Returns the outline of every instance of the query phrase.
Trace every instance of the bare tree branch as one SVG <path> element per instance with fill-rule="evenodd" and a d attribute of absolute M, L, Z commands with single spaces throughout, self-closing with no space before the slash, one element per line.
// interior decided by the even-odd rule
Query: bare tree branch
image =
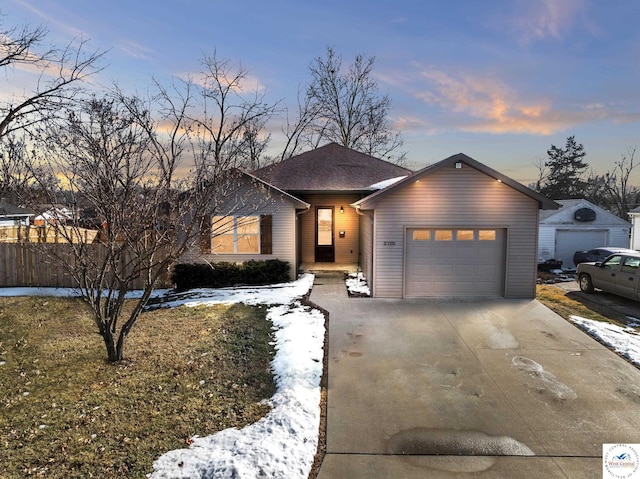
<path fill-rule="evenodd" d="M 306 89 L 306 97 L 303 102 L 298 101 L 298 121 L 292 125 L 288 123 L 286 128 L 288 141 L 282 156 L 284 158 L 303 144 L 315 148 L 322 142 L 334 142 L 365 153 L 400 162 L 404 161 L 406 154 L 397 152 L 403 143 L 400 134 L 392 131 L 387 119 L 390 108 L 390 98 L 380 93 L 377 83 L 372 76 L 374 61 L 373 57 L 356 56 L 354 63 L 344 72 L 341 58 L 332 48 L 328 48 L 326 58 L 318 57 L 310 66 L 311 80 Z"/>
<path fill-rule="evenodd" d="M 13 97 L 0 104 L 0 139 L 7 135 L 23 130 L 28 130 L 39 122 L 55 117 L 65 104 L 74 99 L 80 91 L 80 84 L 102 69 L 97 65 L 104 55 L 102 51 L 87 52 L 85 40 L 74 40 L 61 49 L 50 47 L 43 50 L 38 49 L 49 34 L 43 26 L 3 29 L 0 24 L 0 68 L 28 71 L 32 78 L 31 86 L 26 84 L 23 92 L 14 92 Z"/>

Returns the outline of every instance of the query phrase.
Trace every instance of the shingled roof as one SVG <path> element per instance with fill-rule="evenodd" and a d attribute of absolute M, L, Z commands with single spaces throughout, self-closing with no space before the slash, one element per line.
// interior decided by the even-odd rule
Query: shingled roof
<path fill-rule="evenodd" d="M 7 202 L 5 198 L 0 198 L 0 217 L 17 217 L 24 216 L 24 217 L 31 216 L 35 215 L 26 209 L 21 207 L 15 206 Z"/>
<path fill-rule="evenodd" d="M 253 174 L 259 178 L 283 190 L 293 192 L 345 191 L 364 192 L 374 191 L 379 188 L 376 184 L 389 179 L 410 175 L 412 171 L 394 164 L 342 146 L 336 143 L 331 143 L 311 151 L 290 158 L 279 163 L 256 170 Z"/>

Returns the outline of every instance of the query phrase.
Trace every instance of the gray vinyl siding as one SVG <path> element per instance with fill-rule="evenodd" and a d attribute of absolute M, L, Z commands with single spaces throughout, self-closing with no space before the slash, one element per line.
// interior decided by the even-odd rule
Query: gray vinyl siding
<path fill-rule="evenodd" d="M 481 172 L 465 165 L 462 169 L 443 168 L 380 198 L 372 206 L 375 210 L 373 256 L 374 260 L 373 295 L 377 297 L 399 297 L 403 296 L 405 228 L 430 226 L 451 227 L 474 227 L 503 228 L 507 230 L 505 298 L 533 298 L 535 293 L 538 205 L 537 201 Z"/>
<path fill-rule="evenodd" d="M 297 263 L 295 242 L 296 222 L 296 211 L 292 203 L 276 198 L 261 206 L 253 215 L 272 215 L 272 254 L 209 254 L 201 253 L 197 244 L 179 260 L 183 263 L 194 262 L 198 263 L 207 262 L 211 263 L 224 262 L 240 263 L 251 260 L 266 260 L 277 259 L 288 262 L 291 268 L 290 273 L 291 280 L 296 278 Z"/>
<path fill-rule="evenodd" d="M 364 275 L 368 285 L 371 287 L 373 283 L 373 218 L 369 213 L 366 213 L 360 216 L 360 256 L 359 265 Z"/>

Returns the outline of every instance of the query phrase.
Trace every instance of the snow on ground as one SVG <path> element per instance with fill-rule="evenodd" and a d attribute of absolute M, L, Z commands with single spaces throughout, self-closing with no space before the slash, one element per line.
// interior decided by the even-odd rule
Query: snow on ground
<path fill-rule="evenodd" d="M 356 273 L 351 273 L 345 281 L 348 290 L 350 295 L 361 296 L 370 296 L 370 289 L 366 282 L 366 280 L 361 272 Z"/>
<path fill-rule="evenodd" d="M 41 296 L 64 297 L 81 297 L 82 295 L 78 288 L 65 288 L 43 287 L 12 287 L 10 288 L 0 288 L 0 297 L 25 296 Z M 158 298 L 163 296 L 172 290 L 164 289 L 155 289 L 151 297 L 154 298 Z M 142 294 L 142 290 L 137 290 L 135 291 L 131 291 L 126 294 L 126 298 L 133 299 L 140 297 Z"/>
<path fill-rule="evenodd" d="M 640 336 L 636 330 L 632 327 L 628 327 L 624 328 L 611 323 L 591 320 L 572 315 L 570 318 L 576 325 L 595 338 L 599 340 L 624 357 L 634 364 L 640 367 Z"/>
<path fill-rule="evenodd" d="M 272 364 L 278 392 L 268 401 L 273 408 L 263 419 L 242 429 L 231 428 L 206 437 L 195 437 L 189 448 L 170 451 L 162 455 L 154 464 L 152 479 L 175 478 L 307 478 L 312 466 L 317 447 L 320 415 L 320 384 L 323 362 L 324 318 L 322 314 L 301 304 L 300 299 L 310 291 L 314 279 L 313 275 L 304 275 L 294 282 L 262 287 L 255 287 L 191 290 L 182 294 L 160 289 L 154 296 L 152 307 L 171 307 L 229 303 L 262 304 L 269 305 L 267 317 L 273 322 L 276 354 Z M 640 367 L 640 334 L 632 327 L 623 328 L 613 324 L 572 316 L 571 320 L 579 327 Z M 78 290 L 49 288 L 0 288 L 0 296 L 40 295 L 77 296 Z M 352 293 L 369 294 L 369 289 L 361 273 L 347 279 L 347 286 Z"/>
<path fill-rule="evenodd" d="M 272 365 L 277 389 L 275 394 L 267 403 L 273 408 L 264 418 L 241 429 L 231 428 L 206 437 L 195 437 L 189 448 L 170 451 L 159 457 L 153 466 L 154 472 L 148 476 L 154 479 L 167 478 L 255 478 L 259 477 L 278 478 L 308 478 L 317 449 L 320 417 L 320 382 L 323 368 L 324 316 L 318 311 L 302 305 L 301 298 L 309 292 L 315 276 L 308 274 L 291 283 L 260 287 L 191 290 L 184 293 L 176 293 L 164 290 L 155 295 L 154 307 L 194 306 L 227 303 L 264 304 L 269 306 L 267 317 L 273 323 L 276 353 Z M 65 296 L 77 296 L 79 291 L 72 289 L 38 288 L 0 288 L 0 296 L 42 295 Z"/>
<path fill-rule="evenodd" d="M 267 316 L 274 324 L 276 353 L 272 365 L 278 392 L 269 400 L 272 410 L 261 420 L 242 429 L 231 428 L 206 437 L 195 437 L 189 448 L 170 451 L 160 457 L 154 464 L 153 479 L 174 478 L 308 478 L 317 448 L 320 416 L 320 383 L 323 365 L 324 319 L 320 312 L 302 305 L 299 300 L 312 288 L 314 275 L 304 275 L 295 282 L 266 287 L 205 290 L 193 290 L 164 302 L 163 306 L 194 305 L 240 302 L 247 304 L 264 304 L 271 305 Z"/>

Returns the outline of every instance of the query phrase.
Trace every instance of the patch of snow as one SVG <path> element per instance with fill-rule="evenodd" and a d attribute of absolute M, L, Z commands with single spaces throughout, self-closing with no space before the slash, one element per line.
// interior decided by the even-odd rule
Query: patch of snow
<path fill-rule="evenodd" d="M 314 278 L 312 274 L 300 275 L 297 281 L 266 286 L 237 287 L 216 289 L 206 288 L 194 289 L 180 293 L 170 291 L 161 296 L 156 298 L 150 306 L 155 307 L 199 306 L 211 304 L 232 303 L 242 303 L 252 305 L 264 304 L 268 305 L 289 304 L 296 300 L 301 298 L 309 292 L 313 284 Z"/>
<path fill-rule="evenodd" d="M 171 451 L 161 456 L 154 464 L 154 472 L 150 477 L 155 479 L 204 477 L 209 478 L 305 478 L 309 475 L 317 448 L 320 416 L 320 382 L 323 367 L 324 317 L 320 312 L 303 305 L 299 301 L 313 286 L 313 275 L 307 274 L 294 282 L 267 287 L 261 287 L 191 291 L 183 298 L 176 297 L 162 306 L 194 305 L 242 302 L 248 304 L 271 304 L 267 317 L 274 324 L 276 353 L 272 363 L 277 389 L 276 393 L 268 402 L 273 408 L 262 420 L 241 429 L 231 428 L 203 438 L 195 437 L 189 448 Z"/>
<path fill-rule="evenodd" d="M 405 176 L 401 176 L 385 180 L 382 181 L 371 185 L 369 185 L 368 189 L 376 190 L 380 190 L 392 185 L 403 179 L 407 177 L 406 174 Z"/>
<path fill-rule="evenodd" d="M 364 275 L 360 272 L 356 273 L 350 273 L 345 281 L 348 290 L 350 295 L 370 296 L 370 289 L 366 282 Z"/>
<path fill-rule="evenodd" d="M 636 330 L 632 327 L 628 327 L 624 328 L 611 323 L 591 320 L 575 316 L 570 316 L 571 321 L 590 335 L 602 342 L 637 366 L 640 366 L 640 336 Z"/>
<path fill-rule="evenodd" d="M 78 288 L 65 288 L 43 287 L 9 287 L 5 288 L 0 288 L 0 297 L 34 296 L 70 297 L 81 297 L 82 295 Z M 168 289 L 155 289 L 151 297 L 156 298 L 162 297 L 172 291 Z M 126 296 L 129 299 L 133 299 L 141 297 L 143 292 L 140 290 L 135 290 L 127 293 Z"/>

